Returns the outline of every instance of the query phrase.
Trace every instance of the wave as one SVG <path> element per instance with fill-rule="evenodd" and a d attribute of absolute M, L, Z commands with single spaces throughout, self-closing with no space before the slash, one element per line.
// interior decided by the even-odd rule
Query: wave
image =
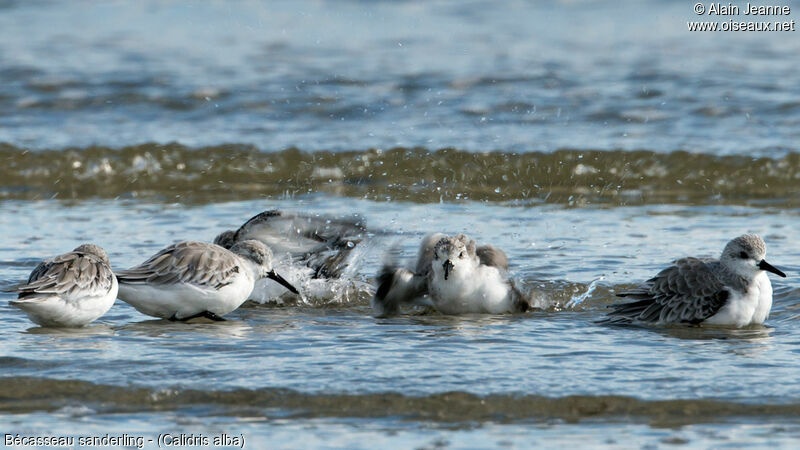
<path fill-rule="evenodd" d="M 390 200 L 416 202 L 485 201 L 525 205 L 554 204 L 576 207 L 591 205 L 636 205 L 656 203 L 800 206 L 800 153 L 789 153 L 778 158 L 716 155 L 684 152 L 561 150 L 550 153 L 469 152 L 452 149 L 429 150 L 421 148 L 328 152 L 305 152 L 295 148 L 268 153 L 251 146 L 231 145 L 191 148 L 176 144 L 146 144 L 121 148 L 96 147 L 35 151 L 0 143 L 0 199 L 31 199 L 144 198 L 156 201 L 199 203 L 272 197 L 283 198 L 319 193 L 385 201 Z"/>
<path fill-rule="evenodd" d="M 92 410 L 101 413 L 178 410 L 191 407 L 203 406 L 220 409 L 219 413 L 233 416 L 254 414 L 254 410 L 281 410 L 281 417 L 312 417 L 399 418 L 407 420 L 460 423 L 489 421 L 506 423 L 539 420 L 560 419 L 573 422 L 587 419 L 613 421 L 635 418 L 670 425 L 723 421 L 729 418 L 771 416 L 800 417 L 800 403 L 773 403 L 765 404 L 707 399 L 642 400 L 631 397 L 608 395 L 573 395 L 555 398 L 533 395 L 511 394 L 477 395 L 461 391 L 415 396 L 394 392 L 354 394 L 307 393 L 281 388 L 237 389 L 220 391 L 176 388 L 172 389 L 156 389 L 144 387 L 103 385 L 79 380 L 64 380 L 30 377 L 5 377 L 0 384 L 0 412 L 21 413 L 36 411 L 52 411 L 77 404 L 92 406 Z"/>

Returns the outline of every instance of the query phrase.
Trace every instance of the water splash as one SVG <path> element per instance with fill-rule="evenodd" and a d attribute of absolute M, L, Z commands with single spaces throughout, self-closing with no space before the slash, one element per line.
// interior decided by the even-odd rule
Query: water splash
<path fill-rule="evenodd" d="M 604 280 L 606 276 L 601 276 L 589 283 L 585 292 L 579 295 L 573 297 L 565 304 L 565 308 L 572 309 L 580 305 L 589 298 L 590 298 L 598 286 L 600 282 Z"/>

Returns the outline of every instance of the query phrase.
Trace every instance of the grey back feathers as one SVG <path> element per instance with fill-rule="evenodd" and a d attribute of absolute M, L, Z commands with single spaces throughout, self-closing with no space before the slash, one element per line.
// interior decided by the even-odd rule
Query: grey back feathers
<path fill-rule="evenodd" d="M 613 323 L 625 323 L 633 321 L 671 323 L 700 323 L 717 313 L 725 304 L 729 295 L 724 283 L 720 278 L 720 261 L 689 257 L 678 260 L 638 287 L 631 290 L 620 292 L 618 296 L 638 300 L 637 302 L 614 306 L 614 311 L 609 314 L 609 321 Z"/>
<path fill-rule="evenodd" d="M 490 245 L 487 245 L 478 247 L 476 252 L 481 264 L 498 268 L 507 271 L 509 267 L 508 259 L 505 253 L 501 250 Z"/>
<path fill-rule="evenodd" d="M 110 261 L 106 252 L 102 247 L 89 243 L 83 244 L 75 248 L 73 252 L 77 253 L 81 253 L 94 256 L 98 258 L 102 261 L 108 265 L 110 265 Z"/>
<path fill-rule="evenodd" d="M 57 295 L 64 297 L 77 296 L 88 292 L 99 295 L 107 292 L 112 288 L 114 275 L 111 269 L 106 252 L 101 247 L 91 244 L 84 244 L 73 251 L 44 261 L 37 265 L 31 273 L 26 284 L 16 287 L 19 299 L 41 296 Z"/>
<path fill-rule="evenodd" d="M 243 270 L 240 266 L 241 260 L 237 258 L 229 251 L 217 245 L 206 243 L 190 241 L 186 241 L 168 246 L 138 266 L 117 272 L 118 279 L 122 283 L 163 285 L 181 283 L 191 284 L 197 286 L 218 289 L 232 283 L 236 274 Z"/>

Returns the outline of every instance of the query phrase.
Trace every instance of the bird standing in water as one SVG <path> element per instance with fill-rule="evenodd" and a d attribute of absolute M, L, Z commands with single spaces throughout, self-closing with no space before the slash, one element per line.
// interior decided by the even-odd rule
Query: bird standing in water
<path fill-rule="evenodd" d="M 213 320 L 224 320 L 221 316 L 234 310 L 247 300 L 257 280 L 268 277 L 296 293 L 296 289 L 272 269 L 272 254 L 269 248 L 259 241 L 247 240 L 235 244 L 228 250 L 214 244 L 188 241 L 170 245 L 140 265 L 117 273 L 119 281 L 119 298 L 128 303 L 144 314 L 171 320 L 187 320 L 198 317 L 204 317 Z"/>
<path fill-rule="evenodd" d="M 32 271 L 26 283 L 14 289 L 18 294 L 18 300 L 12 300 L 10 304 L 23 310 L 33 322 L 43 326 L 60 327 L 80 327 L 88 324 L 105 314 L 112 306 L 117 296 L 118 282 L 112 271 L 107 254 L 101 247 L 91 244 L 84 244 L 70 252 L 42 262 Z"/>

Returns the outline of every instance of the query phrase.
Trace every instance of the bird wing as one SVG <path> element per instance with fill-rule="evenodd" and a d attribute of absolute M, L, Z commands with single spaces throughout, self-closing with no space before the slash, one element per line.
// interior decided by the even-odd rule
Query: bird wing
<path fill-rule="evenodd" d="M 113 286 L 113 272 L 107 264 L 95 256 L 77 252 L 70 252 L 42 262 L 33 269 L 26 284 L 19 286 L 15 288 L 19 299 L 52 295 L 66 297 L 96 293 L 101 294 L 108 292 Z"/>
<path fill-rule="evenodd" d="M 514 312 L 525 312 L 530 311 L 533 307 L 532 300 L 530 292 L 526 294 L 521 291 L 516 285 L 512 278 L 508 280 L 508 284 L 509 282 L 514 308 Z"/>
<path fill-rule="evenodd" d="M 47 259 L 39 263 L 31 272 L 27 281 L 27 285 L 37 280 L 47 273 L 47 272 L 53 265 L 53 259 Z"/>
<path fill-rule="evenodd" d="M 441 233 L 433 233 L 425 236 L 420 246 L 416 266 L 416 273 L 425 277 L 431 269 L 431 265 L 434 257 L 434 250 L 436 243 L 442 238 L 446 236 Z"/>
<path fill-rule="evenodd" d="M 670 323 L 699 323 L 714 315 L 726 304 L 730 293 L 717 275 L 718 261 L 694 258 L 685 258 L 679 260 L 637 288 L 619 293 L 618 296 L 632 298 L 635 302 L 611 306 L 615 309 L 608 316 L 608 321 L 618 323 L 636 321 Z"/>
<path fill-rule="evenodd" d="M 476 248 L 476 254 L 479 259 L 480 264 L 496 268 L 506 272 L 508 271 L 509 265 L 507 256 L 503 250 L 490 245 L 484 245 Z M 512 278 L 507 279 L 510 290 L 514 307 L 514 312 L 526 312 L 532 309 L 530 294 L 523 293 L 517 286 Z"/>
<path fill-rule="evenodd" d="M 509 266 L 507 257 L 504 251 L 490 245 L 485 245 L 477 248 L 476 252 L 481 264 L 496 267 L 507 271 Z"/>
<path fill-rule="evenodd" d="M 376 292 L 372 300 L 372 306 L 379 316 L 385 316 L 392 315 L 397 313 L 401 304 L 410 304 L 415 300 L 424 296 L 428 293 L 428 286 L 427 277 L 413 272 L 407 269 L 388 266 L 384 266 L 377 276 L 377 287 Z"/>
<path fill-rule="evenodd" d="M 350 255 L 352 248 L 346 248 L 339 251 L 326 251 L 312 252 L 307 255 L 305 259 L 305 265 L 314 271 L 313 278 L 339 278 L 349 264 Z"/>
<path fill-rule="evenodd" d="M 219 289 L 232 283 L 235 275 L 241 271 L 239 258 L 234 254 L 223 248 L 213 244 L 187 241 L 171 245 L 160 251 L 139 266 L 117 272 L 117 277 L 121 283 L 138 284 L 145 283 L 159 285 L 185 283 L 208 288 Z"/>
<path fill-rule="evenodd" d="M 266 243 L 277 253 L 287 252 L 296 256 L 306 253 L 315 253 L 323 249 L 347 249 L 352 247 L 348 243 L 357 244 L 366 230 L 365 221 L 360 216 L 344 219 L 284 212 L 277 210 L 269 210 L 256 215 L 243 224 L 235 233 L 234 240 L 256 239 Z"/>
<path fill-rule="evenodd" d="M 234 233 L 234 242 L 249 239 L 256 239 L 268 245 L 276 255 L 288 253 L 295 261 L 303 263 L 314 270 L 315 278 L 337 278 L 347 268 L 352 250 L 361 242 L 366 228 L 364 219 L 356 215 L 351 218 L 342 219 L 313 215 L 306 215 L 275 210 L 269 210 L 252 217 Z"/>

